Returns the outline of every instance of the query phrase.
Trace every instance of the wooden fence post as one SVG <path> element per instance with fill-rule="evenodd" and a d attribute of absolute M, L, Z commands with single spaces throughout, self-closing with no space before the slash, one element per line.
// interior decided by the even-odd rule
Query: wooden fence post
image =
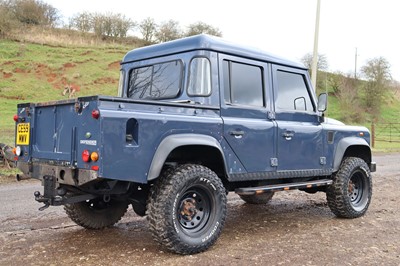
<path fill-rule="evenodd" d="M 375 146 L 375 126 L 374 122 L 372 122 L 371 127 L 371 143 L 373 149 Z"/>

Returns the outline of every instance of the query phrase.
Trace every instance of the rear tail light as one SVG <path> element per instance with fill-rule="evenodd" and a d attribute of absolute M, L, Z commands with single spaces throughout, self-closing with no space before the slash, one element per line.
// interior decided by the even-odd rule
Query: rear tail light
<path fill-rule="evenodd" d="M 19 117 L 18 116 L 16 113 L 13 117 L 13 120 L 16 122 L 18 122 Z"/>
<path fill-rule="evenodd" d="M 99 157 L 98 153 L 96 152 L 89 152 L 89 150 L 85 149 L 84 151 L 83 149 L 82 156 L 82 160 L 85 162 L 90 162 L 90 161 L 94 162 L 98 161 Z"/>
<path fill-rule="evenodd" d="M 98 171 L 99 170 L 99 166 L 95 165 L 91 167 L 91 170 Z"/>
<path fill-rule="evenodd" d="M 85 162 L 89 162 L 90 160 L 90 154 L 88 150 L 84 150 L 82 153 L 82 160 Z"/>
<path fill-rule="evenodd" d="M 100 116 L 100 111 L 97 109 L 92 110 L 92 114 L 91 112 L 93 118 L 96 119 L 98 119 Z"/>

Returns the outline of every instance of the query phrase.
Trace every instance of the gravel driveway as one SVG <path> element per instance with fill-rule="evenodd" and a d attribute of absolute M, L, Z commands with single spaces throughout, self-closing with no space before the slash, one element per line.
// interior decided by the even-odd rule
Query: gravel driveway
<path fill-rule="evenodd" d="M 204 253 L 187 256 L 181 256 L 162 251 L 151 238 L 146 219 L 136 216 L 132 210 L 114 227 L 98 231 L 85 230 L 69 220 L 61 207 L 51 207 L 42 212 L 37 210 L 41 205 L 34 201 L 33 192 L 41 189 L 39 182 L 34 181 L 10 182 L 0 185 L 0 265 L 156 265 L 390 265 L 400 265 L 400 208 L 399 199 L 400 177 L 400 154 L 382 154 L 373 156 L 378 166 L 378 171 L 373 174 L 373 200 L 366 215 L 357 219 L 338 219 L 331 213 L 327 205 L 324 193 L 308 194 L 298 191 L 278 192 L 269 204 L 261 206 L 246 205 L 236 194 L 229 194 L 227 222 L 221 236 L 215 245 Z"/>

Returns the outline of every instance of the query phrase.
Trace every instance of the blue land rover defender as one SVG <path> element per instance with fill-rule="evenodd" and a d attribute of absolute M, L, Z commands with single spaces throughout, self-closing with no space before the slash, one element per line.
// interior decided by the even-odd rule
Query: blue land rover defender
<path fill-rule="evenodd" d="M 324 118 L 328 95 L 322 93 L 317 100 L 306 69 L 301 65 L 261 51 L 227 42 L 222 39 L 204 35 L 191 37 L 132 50 L 126 54 L 121 63 L 118 97 L 102 96 L 83 97 L 65 101 L 19 104 L 16 120 L 16 148 L 17 166 L 26 176 L 42 180 L 44 191 L 34 193 L 36 200 L 44 204 L 43 209 L 51 205 L 63 205 L 69 217 L 79 225 L 91 229 L 100 229 L 114 224 L 120 220 L 130 204 L 138 215 L 147 215 L 150 229 L 156 241 L 169 250 L 181 254 L 191 254 L 203 251 L 215 243 L 223 228 L 226 215 L 228 191 L 236 193 L 248 204 L 266 204 L 278 190 L 299 189 L 309 193 L 326 192 L 328 205 L 337 217 L 354 218 L 364 215 L 371 201 L 372 189 L 371 173 L 377 168 L 371 157 L 370 132 L 364 127 L 346 126 L 338 121 Z"/>

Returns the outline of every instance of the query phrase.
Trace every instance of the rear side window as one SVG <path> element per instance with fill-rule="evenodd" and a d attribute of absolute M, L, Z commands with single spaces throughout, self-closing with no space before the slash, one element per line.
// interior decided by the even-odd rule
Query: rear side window
<path fill-rule="evenodd" d="M 199 57 L 193 59 L 190 64 L 189 76 L 188 91 L 187 91 L 189 96 L 209 96 L 211 93 L 211 70 L 210 61 L 206 58 Z"/>
<path fill-rule="evenodd" d="M 118 87 L 118 97 L 123 97 L 123 88 L 124 74 L 125 74 L 123 70 L 121 70 L 120 73 L 120 75 Z"/>
<path fill-rule="evenodd" d="M 179 93 L 181 88 L 182 72 L 182 65 L 181 61 L 177 60 L 175 61 L 167 62 L 139 68 L 132 69 L 130 72 L 128 94 L 128 98 L 137 99 L 160 99 L 175 98 Z"/>
<path fill-rule="evenodd" d="M 263 87 L 262 68 L 258 66 L 250 65 L 228 61 L 224 61 L 223 65 L 224 77 L 224 92 L 225 102 L 233 104 L 255 106 L 260 107 L 264 107 L 263 91 Z"/>

